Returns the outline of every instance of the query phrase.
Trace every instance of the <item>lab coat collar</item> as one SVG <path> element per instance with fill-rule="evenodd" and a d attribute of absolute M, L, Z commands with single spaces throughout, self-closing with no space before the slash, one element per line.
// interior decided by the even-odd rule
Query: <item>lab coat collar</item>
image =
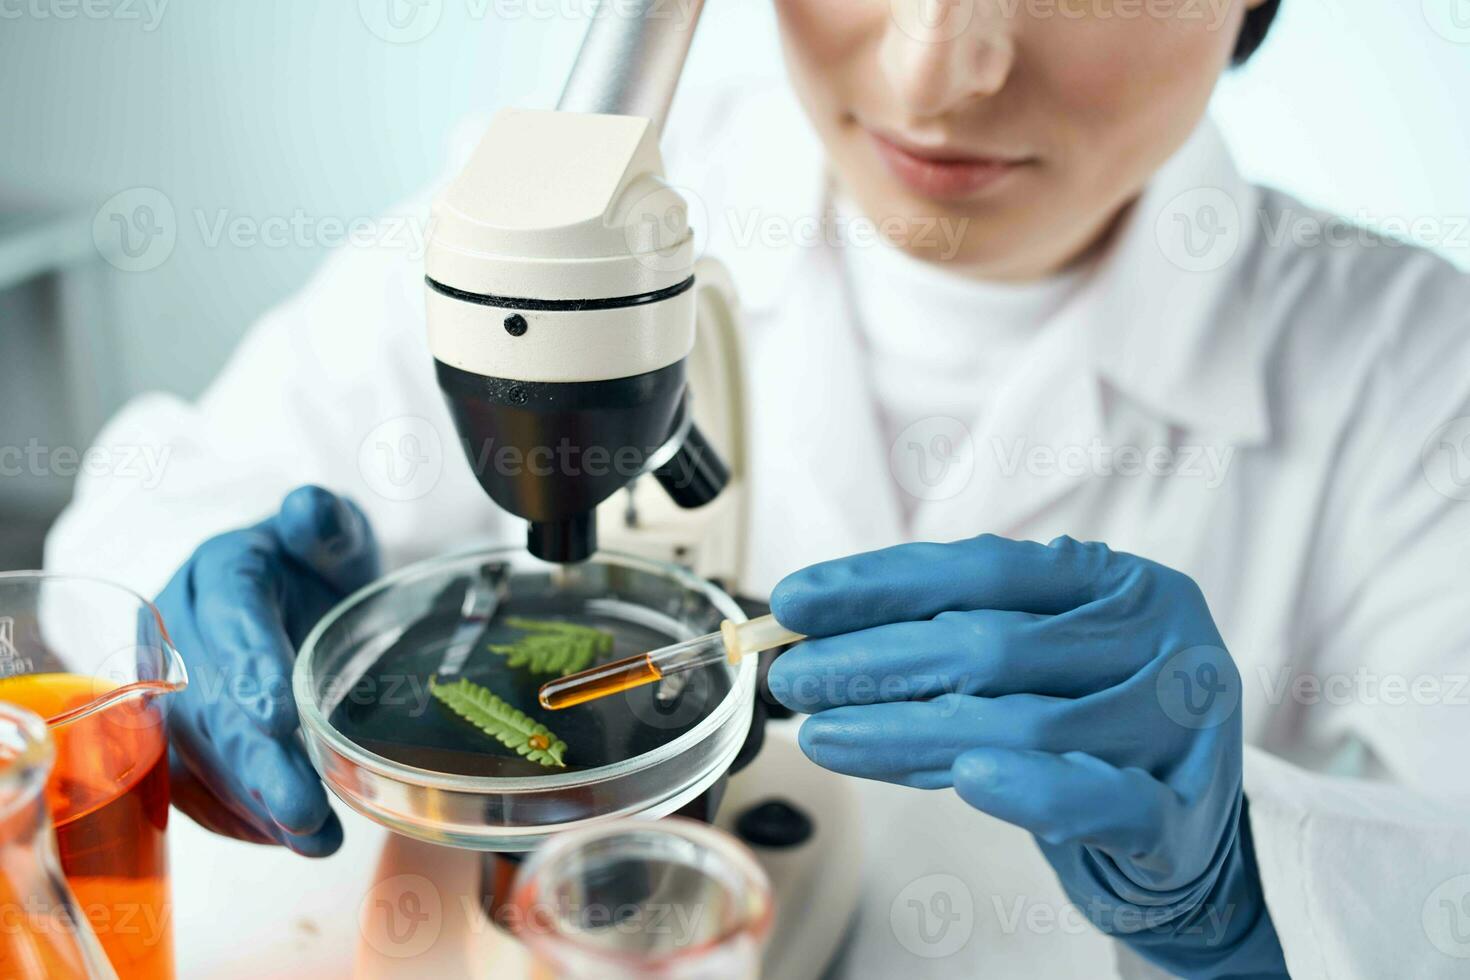
<path fill-rule="evenodd" d="M 1260 191 L 1241 177 L 1217 128 L 1207 120 L 1159 173 L 1125 217 L 1071 313 L 1090 321 L 1082 332 L 1090 358 L 1104 382 L 1166 421 L 1235 445 L 1258 444 L 1269 436 L 1264 367 L 1269 339 L 1251 314 L 1250 271 L 1258 262 Z"/>
<path fill-rule="evenodd" d="M 1087 364 L 1097 381 L 1169 423 L 1236 446 L 1256 444 L 1270 436 L 1263 366 L 1269 342 L 1250 315 L 1249 272 L 1260 260 L 1260 191 L 1241 177 L 1216 126 L 1206 119 L 1132 206 L 1077 295 L 1058 316 L 1074 321 Z M 766 137 L 759 142 L 763 152 L 739 154 L 721 167 L 731 202 L 723 232 L 744 240 L 728 251 L 746 309 L 757 314 L 777 308 L 803 287 L 797 278 L 811 274 L 810 229 L 819 227 L 830 206 L 830 189 L 822 147 L 793 97 L 785 91 L 760 94 L 753 110 Z M 779 229 L 791 238 L 772 247 L 748 247 L 755 228 Z M 1081 400 L 1090 410 L 1102 391 Z"/>
<path fill-rule="evenodd" d="M 897 488 L 890 476 L 882 425 L 868 389 L 864 354 L 846 292 L 835 288 L 841 281 L 840 255 L 832 249 L 805 249 L 790 292 L 777 312 L 751 316 L 747 324 L 746 377 L 751 380 L 750 399 L 751 544 L 743 586 L 754 594 L 766 594 L 787 572 L 818 562 L 896 544 L 904 538 Z"/>

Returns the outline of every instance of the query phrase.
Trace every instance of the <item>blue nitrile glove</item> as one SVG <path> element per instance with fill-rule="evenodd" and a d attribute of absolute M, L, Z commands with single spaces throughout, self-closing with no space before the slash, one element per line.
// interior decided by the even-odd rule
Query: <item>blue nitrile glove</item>
<path fill-rule="evenodd" d="M 310 485 L 291 492 L 276 515 L 252 527 L 223 534 L 202 544 L 156 600 L 165 624 L 189 671 L 189 685 L 169 707 L 171 782 L 175 804 L 202 825 L 221 834 L 261 843 L 280 843 L 303 855 L 320 856 L 334 852 L 342 841 L 342 828 L 328 803 L 326 792 L 296 737 L 298 718 L 292 694 L 291 675 L 295 651 L 310 629 L 338 600 L 377 577 L 378 553 L 370 527 L 356 505 Z"/>
<path fill-rule="evenodd" d="M 1190 978 L 1286 974 L 1283 955 L 1262 894 L 1242 794 L 1241 682 L 1197 585 L 1184 575 L 1143 559 L 1062 537 L 1048 546 L 988 536 L 950 544 L 912 544 L 819 564 L 786 577 L 772 593 L 772 609 L 783 626 L 813 636 L 778 659 L 769 672 L 771 692 L 787 706 L 814 715 L 801 726 L 800 743 L 812 761 L 837 772 L 929 789 L 953 786 L 966 803 L 1033 833 L 1073 901 L 1101 930 L 1126 942 L 1159 966 Z"/>

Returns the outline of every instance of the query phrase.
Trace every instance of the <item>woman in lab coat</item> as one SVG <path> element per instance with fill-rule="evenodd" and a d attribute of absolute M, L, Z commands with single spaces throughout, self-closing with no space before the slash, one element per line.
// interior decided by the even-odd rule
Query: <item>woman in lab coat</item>
<path fill-rule="evenodd" d="M 1141 742 L 1176 745 L 1178 757 L 1132 769 L 1125 750 L 1107 774 L 1187 772 L 1203 758 L 1209 830 L 1157 821 L 1182 843 L 1166 854 L 1155 840 L 1088 851 L 1089 833 L 1046 818 L 1109 809 L 1107 790 L 1037 776 L 1022 813 L 996 789 L 1003 763 L 955 721 L 923 719 L 903 747 L 913 757 L 947 745 L 939 774 L 873 770 L 886 744 L 843 743 L 888 705 L 821 704 L 803 744 L 820 764 L 885 781 L 863 783 L 868 877 L 847 973 L 868 977 L 974 975 L 1028 929 L 1031 970 L 1077 966 L 1026 909 L 1050 863 L 1080 908 L 1110 861 L 1112 889 L 1148 891 L 1148 866 L 1208 865 L 1249 928 L 1224 950 L 1118 927 L 1120 968 L 1145 970 L 1137 956 L 1199 976 L 1285 964 L 1295 976 L 1455 975 L 1470 956 L 1470 837 L 1462 749 L 1470 732 L 1470 620 L 1462 575 L 1470 545 L 1470 281 L 1428 253 L 1378 240 L 1242 179 L 1203 111 L 1220 72 L 1259 43 L 1274 3 L 1142 5 L 1125 18 L 1114 4 L 947 5 L 926 22 L 904 4 L 777 0 L 797 105 L 783 89 L 686 96 L 670 128 L 669 173 L 699 195 L 712 253 L 732 268 L 747 316 L 752 501 L 747 592 L 764 595 L 795 569 L 912 540 L 965 543 L 922 554 L 884 552 L 778 588 L 776 610 L 800 618 L 803 589 L 873 599 L 874 582 L 925 595 L 1009 569 L 1051 584 L 1070 576 L 1090 596 L 1115 579 L 1150 582 L 1072 663 L 1113 663 L 1172 630 L 1230 658 L 1185 664 L 1193 676 L 1233 677 L 1231 720 L 1196 738 L 1152 728 L 1156 708 L 1135 705 L 1066 735 L 1093 758 Z M 170 461 L 158 486 L 88 476 L 48 544 L 52 568 L 100 573 L 158 592 L 195 673 L 251 676 L 259 687 L 191 710 L 215 727 L 174 736 L 179 805 L 209 828 L 318 855 L 338 846 L 342 834 L 296 745 L 285 677 L 292 645 L 333 597 L 375 572 L 369 524 L 389 567 L 452 549 L 473 538 L 520 540 L 465 469 L 429 368 L 419 258 L 388 245 L 336 255 L 309 288 L 259 323 L 197 405 L 158 395 L 138 399 L 105 429 L 104 443 L 168 447 Z M 932 875 L 955 876 L 988 933 L 941 955 L 909 939 L 894 916 Z M 888 594 L 890 626 L 921 627 L 938 609 Z M 1020 856 L 986 812 L 1037 832 L 1043 849 Z M 851 680 L 854 642 L 838 639 L 825 664 L 788 658 Z M 1059 693 L 996 676 L 971 695 Z M 1029 542 L 1069 539 L 1014 555 L 982 532 Z M 360 513 L 313 491 L 284 496 L 310 482 L 356 500 Z M 881 642 L 872 655 L 901 667 L 910 646 Z M 825 633 L 878 626 L 853 610 Z M 1052 614 L 1025 597 L 1002 611 Z M 1051 651 L 1020 647 L 1016 670 Z"/>

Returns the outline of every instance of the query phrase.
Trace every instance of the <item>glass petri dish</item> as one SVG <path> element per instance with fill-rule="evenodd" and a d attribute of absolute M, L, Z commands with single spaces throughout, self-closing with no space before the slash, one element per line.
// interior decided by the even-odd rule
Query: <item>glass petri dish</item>
<path fill-rule="evenodd" d="M 557 566 L 511 548 L 476 551 L 419 563 L 380 580 L 344 600 L 318 624 L 302 645 L 292 678 L 308 754 L 330 789 L 347 805 L 397 833 L 435 843 L 486 851 L 528 851 L 554 833 L 633 816 L 659 817 L 672 813 L 709 788 L 726 772 L 749 733 L 758 658 L 711 667 L 560 712 L 544 711 L 534 695 L 547 675 L 533 675 L 489 648 L 514 642 L 519 623 L 556 621 L 596 627 L 614 638 L 599 660 L 611 660 L 717 629 L 722 619 L 745 620 L 739 606 L 723 592 L 679 566 L 604 551 L 581 565 Z M 443 683 L 465 678 L 488 688 L 566 742 L 565 768 L 546 767 L 522 758 L 443 707 L 428 691 L 431 677 Z"/>
<path fill-rule="evenodd" d="M 759 976 L 761 952 L 774 914 L 769 878 L 752 853 L 732 836 L 707 825 L 677 818 L 653 824 L 635 819 L 559 836 L 522 863 L 513 886 L 512 919 L 518 936 L 547 975 L 569 980 L 652 980 L 704 980 Z"/>

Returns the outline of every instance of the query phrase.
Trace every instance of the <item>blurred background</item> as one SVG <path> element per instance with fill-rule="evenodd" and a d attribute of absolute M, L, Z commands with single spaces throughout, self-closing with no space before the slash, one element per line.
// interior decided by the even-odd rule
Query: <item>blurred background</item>
<path fill-rule="evenodd" d="M 593 0 L 328 0 L 316 4 L 241 0 L 0 0 L 0 131 L 5 149 L 0 168 L 0 568 L 37 567 L 45 529 L 67 500 L 86 447 L 106 418 L 128 397 L 153 389 L 193 397 L 206 385 L 253 320 L 302 284 L 333 247 L 349 247 L 352 236 L 412 235 L 412 228 L 377 219 L 439 176 L 457 124 L 503 105 L 551 106 L 565 76 Z M 1288 0 L 1263 53 L 1221 87 L 1215 109 L 1247 174 L 1359 221 L 1420 240 L 1470 269 L 1470 126 L 1465 125 L 1464 93 L 1470 92 L 1470 0 Z M 770 0 L 709 0 L 684 86 L 732 76 L 776 76 L 781 72 Z"/>

